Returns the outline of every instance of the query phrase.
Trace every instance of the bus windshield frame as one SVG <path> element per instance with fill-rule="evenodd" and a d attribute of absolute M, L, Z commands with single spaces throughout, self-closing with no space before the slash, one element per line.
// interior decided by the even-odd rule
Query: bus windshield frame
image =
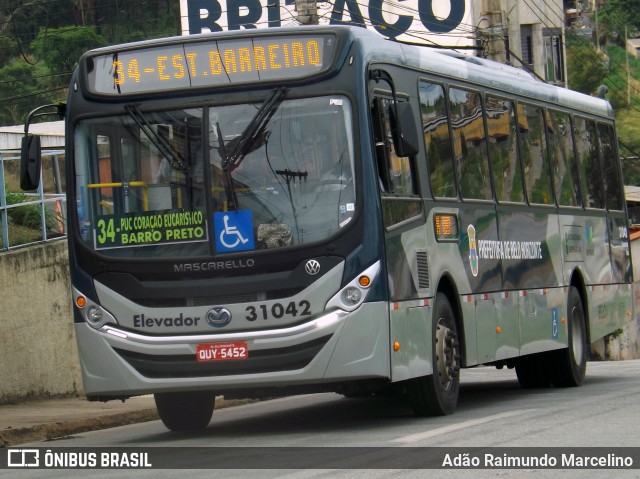
<path fill-rule="evenodd" d="M 340 94 L 286 100 L 281 90 L 278 101 L 263 103 L 268 112 L 263 115 L 257 128 L 253 125 L 262 103 L 209 104 L 147 112 L 134 105 L 127 106 L 124 114 L 80 119 L 74 129 L 76 181 L 75 185 L 78 227 L 83 243 L 95 251 L 111 257 L 148 258 L 191 257 L 299 246 L 326 240 L 349 224 L 356 212 L 355 160 L 352 108 L 348 99 Z"/>

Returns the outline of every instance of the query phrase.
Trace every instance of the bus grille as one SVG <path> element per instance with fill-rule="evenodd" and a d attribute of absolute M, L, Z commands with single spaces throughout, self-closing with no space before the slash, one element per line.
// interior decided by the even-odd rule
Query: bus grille
<path fill-rule="evenodd" d="M 141 374 L 148 378 L 164 378 L 205 377 L 265 373 L 294 370 L 303 368 L 309 364 L 332 336 L 328 335 L 299 345 L 283 348 L 264 350 L 250 351 L 248 359 L 236 361 L 197 362 L 195 355 L 155 355 L 139 353 L 117 348 L 113 348 L 121 357 Z"/>
<path fill-rule="evenodd" d="M 416 254 L 417 267 L 418 281 L 418 289 L 428 289 L 430 286 L 429 274 L 428 257 L 426 251 L 417 251 Z"/>

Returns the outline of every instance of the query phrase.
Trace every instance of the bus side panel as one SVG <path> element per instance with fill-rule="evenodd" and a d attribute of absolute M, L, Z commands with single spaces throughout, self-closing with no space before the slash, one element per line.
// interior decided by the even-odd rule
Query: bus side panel
<path fill-rule="evenodd" d="M 586 217 L 576 217 L 575 220 L 584 233 L 582 245 L 584 252 L 584 267 L 590 340 L 593 342 L 617 329 L 622 327 L 631 320 L 630 302 L 632 298 L 632 291 L 629 284 L 618 284 L 631 278 L 630 261 L 628 254 L 628 243 L 626 237 L 626 223 L 613 214 L 610 220 L 606 217 L 605 212 L 591 211 L 592 216 Z"/>
<path fill-rule="evenodd" d="M 631 320 L 630 302 L 633 295 L 630 283 L 632 277 L 626 226 L 623 212 L 618 215 L 612 213 L 608 233 L 605 217 L 563 214 L 559 218 L 562 237 L 561 249 L 563 254 L 565 284 L 569 284 L 572 274 L 577 273 L 582 277 L 586 286 L 585 294 L 586 312 L 588 314 L 590 339 L 593 342 L 614 330 L 622 327 Z"/>
<path fill-rule="evenodd" d="M 478 363 L 486 363 L 510 358 L 520 355 L 520 332 L 518 312 L 518 296 L 498 293 L 483 297 L 479 296 L 474 299 L 476 316 L 478 320 L 478 329 L 482 326 L 484 334 L 478 344 Z"/>
<path fill-rule="evenodd" d="M 461 297 L 461 309 L 463 313 L 466 351 L 466 365 L 490 362 L 496 359 L 498 349 L 502 355 L 513 354 L 509 351 L 518 350 L 517 318 L 514 317 L 515 306 L 511 312 L 501 298 L 497 298 L 495 292 L 500 292 L 502 285 L 502 260 L 497 247 L 499 244 L 498 227 L 495 204 L 477 203 L 465 205 L 459 211 L 461 240 L 457 254 L 461 256 L 469 288 L 462 288 L 463 283 L 457 283 Z M 471 356 L 470 332 L 475 330 L 476 342 L 474 346 L 476 356 Z M 514 322 L 505 327 L 509 334 L 501 335 L 497 328 L 504 322 Z M 451 265 L 443 265 L 449 272 L 453 271 Z M 496 300 L 500 303 L 496 309 Z"/>
<path fill-rule="evenodd" d="M 585 285 L 604 284 L 612 283 L 613 278 L 608 241 L 608 235 L 607 220 L 603 212 L 594 214 L 591 216 L 577 219 L 583 227 L 584 235 L 584 252 L 585 259 L 584 263 L 586 274 Z"/>
<path fill-rule="evenodd" d="M 628 224 L 623 212 L 609 212 L 609 238 L 613 280 L 617 283 L 632 283 L 632 272 L 629 241 Z"/>
<path fill-rule="evenodd" d="M 422 219 L 417 219 L 408 225 L 392 228 L 386 232 L 385 238 L 390 304 L 390 324 L 391 376 L 393 381 L 399 381 L 432 373 L 431 348 L 431 310 L 428 299 L 431 295 L 429 280 L 429 270 L 427 258 L 427 236 L 433 232 L 430 222 L 425 225 Z M 393 351 L 394 343 L 399 344 L 399 350 Z"/>
<path fill-rule="evenodd" d="M 541 288 L 526 291 L 528 292 L 519 294 L 520 311 L 521 343 L 520 355 L 532 354 L 566 347 L 568 343 L 568 328 L 566 318 L 566 310 L 567 292 L 566 288 Z"/>
<path fill-rule="evenodd" d="M 554 210 L 545 208 L 538 212 L 503 206 L 498 208 L 500 238 L 502 247 L 504 287 L 505 290 L 517 292 L 540 288 L 551 288 L 560 286 L 562 281 L 562 257 L 560 251 L 560 240 L 557 220 Z"/>
<path fill-rule="evenodd" d="M 504 283 L 503 288 L 518 301 L 509 302 L 516 308 L 510 311 L 511 317 L 517 319 L 519 330 L 519 352 L 513 356 L 533 353 L 566 346 L 566 335 L 560 329 L 565 297 L 562 287 L 563 278 L 562 255 L 560 248 L 560 237 L 555 209 L 543 207 L 537 210 L 530 208 L 523 212 L 522 206 L 500 205 L 498 209 L 498 215 Z"/>
<path fill-rule="evenodd" d="M 433 370 L 433 364 L 431 354 L 432 334 L 430 326 L 432 310 L 430 302 L 414 301 L 408 301 L 401 303 L 392 303 L 390 314 L 391 336 L 392 345 L 397 342 L 399 350 L 391 350 L 391 377 L 394 382 L 432 374 Z M 396 310 L 393 305 L 398 305 Z"/>

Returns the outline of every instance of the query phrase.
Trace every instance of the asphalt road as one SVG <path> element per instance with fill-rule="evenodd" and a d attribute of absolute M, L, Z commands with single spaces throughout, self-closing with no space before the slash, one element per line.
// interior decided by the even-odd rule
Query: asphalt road
<path fill-rule="evenodd" d="M 112 447 L 141 451 L 148 447 L 154 448 L 149 461 L 157 466 L 186 468 L 208 477 L 260 478 L 377 477 L 471 477 L 600 478 L 607 475 L 618 478 L 640 478 L 640 360 L 619 362 L 589 362 L 586 382 L 580 388 L 526 390 L 520 389 L 513 371 L 479 368 L 463 371 L 463 382 L 458 410 L 450 417 L 416 418 L 405 403 L 397 397 L 370 399 L 347 399 L 335 394 L 321 394 L 274 399 L 215 411 L 210 427 L 198 433 L 170 433 L 157 421 L 80 434 L 32 446 L 49 447 L 58 452 L 62 447 L 87 448 L 82 451 L 98 451 Z M 448 465 L 458 459 L 480 457 L 490 454 L 499 459 L 523 456 L 523 452 L 540 462 L 551 456 L 613 455 L 633 462 L 633 469 L 548 469 L 536 467 L 495 468 L 495 461 L 486 468 L 457 469 Z M 177 469 L 139 471 L 92 470 L 91 477 L 161 477 L 183 477 L 187 472 Z M 10 477 L 86 477 L 88 471 L 38 470 L 18 470 Z"/>

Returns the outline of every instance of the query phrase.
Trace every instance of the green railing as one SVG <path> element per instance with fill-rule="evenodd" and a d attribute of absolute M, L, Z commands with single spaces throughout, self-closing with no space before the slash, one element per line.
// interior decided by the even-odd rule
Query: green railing
<path fill-rule="evenodd" d="M 0 150 L 0 251 L 5 251 L 10 249 L 66 237 L 66 187 L 63 174 L 65 157 L 63 149 L 42 149 L 42 165 L 40 186 L 36 192 L 23 192 L 20 188 L 20 152 L 16 150 Z"/>

